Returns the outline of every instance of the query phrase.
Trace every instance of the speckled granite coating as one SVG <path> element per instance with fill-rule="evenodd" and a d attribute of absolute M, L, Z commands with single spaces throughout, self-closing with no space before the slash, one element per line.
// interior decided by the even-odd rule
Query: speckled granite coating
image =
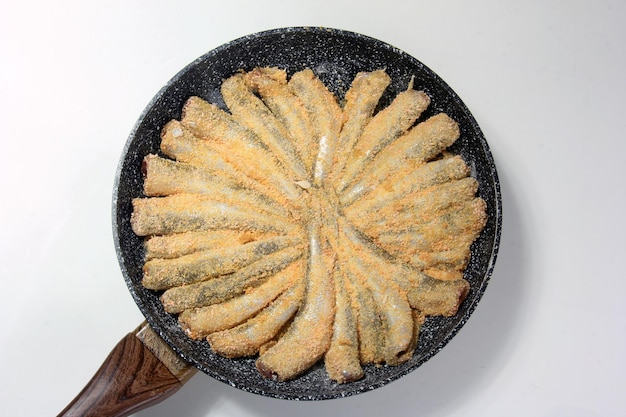
<path fill-rule="evenodd" d="M 113 229 L 116 248 L 122 272 L 133 297 L 149 323 L 183 358 L 214 378 L 245 391 L 281 399 L 300 400 L 318 400 L 345 397 L 375 389 L 399 378 L 414 370 L 442 349 L 468 320 L 485 290 L 494 267 L 501 231 L 501 195 L 495 166 L 486 141 L 476 121 L 461 100 L 443 80 L 413 57 L 383 42 L 358 34 L 334 29 L 297 27 L 272 30 L 246 36 L 214 49 L 191 63 L 170 80 L 147 106 L 130 135 L 119 164 L 113 198 Z M 464 276 L 471 284 L 471 292 L 455 317 L 429 317 L 423 327 L 418 347 L 412 359 L 398 366 L 365 367 L 366 376 L 359 381 L 341 385 L 329 380 L 321 363 L 292 382 L 277 382 L 263 378 L 255 369 L 254 359 L 226 359 L 213 353 L 206 342 L 193 340 L 187 337 L 178 326 L 175 316 L 165 313 L 156 292 L 147 290 L 141 284 L 143 261 L 143 240 L 132 232 L 130 225 L 131 200 L 142 195 L 141 161 L 149 153 L 159 153 L 160 131 L 167 121 L 181 116 L 182 103 L 191 95 L 196 95 L 224 107 L 219 88 L 223 79 L 240 69 L 249 70 L 258 66 L 277 66 L 285 69 L 291 74 L 306 67 L 310 67 L 338 97 L 342 98 L 357 72 L 385 68 L 393 81 L 378 105 L 386 106 L 397 93 L 405 89 L 413 76 L 415 88 L 424 90 L 432 99 L 431 107 L 422 116 L 422 120 L 442 110 L 458 122 L 462 135 L 450 150 L 461 155 L 472 169 L 472 174 L 479 182 L 478 195 L 487 202 L 488 223 L 472 248 L 472 257 Z"/>

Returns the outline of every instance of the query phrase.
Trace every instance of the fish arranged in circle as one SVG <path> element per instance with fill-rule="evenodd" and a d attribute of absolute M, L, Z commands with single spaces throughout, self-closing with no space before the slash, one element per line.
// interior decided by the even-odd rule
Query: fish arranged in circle
<path fill-rule="evenodd" d="M 221 93 L 227 110 L 194 95 L 185 102 L 180 120 L 168 121 L 161 133 L 160 155 L 146 155 L 143 164 L 145 197 L 133 199 L 132 228 L 137 235 L 145 237 L 144 287 L 158 292 L 166 312 L 175 314 L 189 338 L 206 339 L 211 349 L 226 357 L 255 357 L 260 374 L 283 381 L 295 378 L 322 360 L 329 378 L 343 384 L 363 378 L 365 364 L 397 365 L 411 358 L 418 342 L 421 327 L 428 316 L 453 316 L 471 289 L 463 274 L 471 255 L 471 246 L 486 224 L 485 202 L 477 196 L 478 184 L 463 159 L 447 150 L 461 136 L 457 123 L 444 113 L 423 117 L 431 98 L 412 84 L 395 96 L 388 106 L 378 110 L 379 102 L 392 80 L 384 70 L 358 73 L 343 98 L 336 97 L 310 68 L 288 75 L 285 70 L 269 67 L 237 72 L 222 82 Z"/>

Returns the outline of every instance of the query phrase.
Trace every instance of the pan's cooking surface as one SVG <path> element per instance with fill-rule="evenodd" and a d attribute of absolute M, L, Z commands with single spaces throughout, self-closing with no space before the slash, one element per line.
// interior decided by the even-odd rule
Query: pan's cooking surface
<path fill-rule="evenodd" d="M 501 224 L 501 200 L 497 174 L 486 142 L 475 120 L 457 95 L 435 74 L 414 58 L 382 42 L 350 32 L 319 28 L 289 28 L 269 31 L 247 36 L 215 49 L 190 64 L 172 79 L 155 97 L 140 117 L 127 143 L 118 169 L 113 204 L 113 225 L 116 248 L 124 276 L 135 301 L 151 326 L 185 359 L 214 378 L 246 391 L 283 399 L 326 399 L 352 395 L 382 386 L 412 371 L 439 351 L 466 322 L 484 292 L 493 268 L 498 248 Z M 405 89 L 413 76 L 415 88 L 425 90 L 433 101 L 425 117 L 443 111 L 457 121 L 461 129 L 461 137 L 450 150 L 461 155 L 472 169 L 472 174 L 479 182 L 479 194 L 487 203 L 488 224 L 472 248 L 472 257 L 464 276 L 471 284 L 471 291 L 455 317 L 429 317 L 423 327 L 419 344 L 412 359 L 396 367 L 365 366 L 366 375 L 361 381 L 340 385 L 328 379 L 322 365 L 318 365 L 294 381 L 278 382 L 263 378 L 255 369 L 254 359 L 226 359 L 211 353 L 207 342 L 190 340 L 179 327 L 175 316 L 165 313 L 156 293 L 142 288 L 143 239 L 133 233 L 130 226 L 131 200 L 142 195 L 143 182 L 141 168 L 143 157 L 150 153 L 158 153 L 161 129 L 170 119 L 179 118 L 184 101 L 192 94 L 223 106 L 219 90 L 222 80 L 240 69 L 249 70 L 258 66 L 276 66 L 286 69 L 290 74 L 306 67 L 310 67 L 339 98 L 343 96 L 357 72 L 384 68 L 393 80 L 379 105 L 386 106 L 397 93 Z"/>

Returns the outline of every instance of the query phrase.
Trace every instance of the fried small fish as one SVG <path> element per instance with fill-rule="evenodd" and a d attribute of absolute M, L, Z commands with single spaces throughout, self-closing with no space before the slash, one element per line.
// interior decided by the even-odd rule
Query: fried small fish
<path fill-rule="evenodd" d="M 215 353 L 230 358 L 256 356 L 256 368 L 265 377 L 286 381 L 299 377 L 322 359 L 330 380 L 345 384 L 366 377 L 367 364 L 392 367 L 410 359 L 418 345 L 422 326 L 429 316 L 454 316 L 471 289 L 463 274 L 472 254 L 471 246 L 487 223 L 485 201 L 481 199 L 479 185 L 466 161 L 447 150 L 462 135 L 457 123 L 446 114 L 428 110 L 431 97 L 411 83 L 394 97 L 384 96 L 392 80 L 382 68 L 357 73 L 344 97 L 337 97 L 314 70 L 306 68 L 290 73 L 287 69 L 265 67 L 239 71 L 224 79 L 220 87 L 223 103 L 217 104 L 192 95 L 184 104 L 180 120 L 171 120 L 162 127 L 160 153 L 144 158 L 144 195 L 133 200 L 132 231 L 145 238 L 144 286 L 159 295 L 165 311 L 178 316 L 179 324 L 189 337 L 205 342 Z"/>

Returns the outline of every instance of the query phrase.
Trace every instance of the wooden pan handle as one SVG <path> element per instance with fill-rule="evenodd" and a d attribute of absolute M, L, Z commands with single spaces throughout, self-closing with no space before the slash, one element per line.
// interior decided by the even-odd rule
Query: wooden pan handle
<path fill-rule="evenodd" d="M 127 416 L 162 401 L 177 391 L 195 372 L 195 368 L 182 361 L 148 325 L 144 323 L 118 343 L 92 378 L 79 394 L 58 416 L 75 417 L 81 416 L 118 417 Z"/>

